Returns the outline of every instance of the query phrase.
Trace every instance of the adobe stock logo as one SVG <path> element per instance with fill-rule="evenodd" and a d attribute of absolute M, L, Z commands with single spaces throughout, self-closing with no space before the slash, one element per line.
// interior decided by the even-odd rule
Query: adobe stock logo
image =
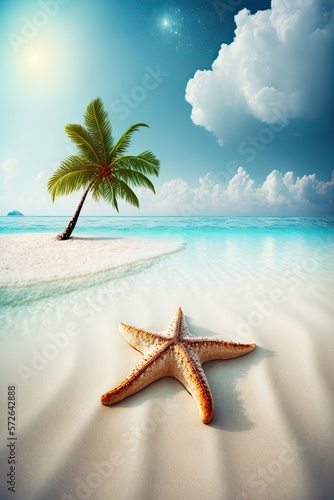
<path fill-rule="evenodd" d="M 21 17 L 22 25 L 20 34 L 12 32 L 8 33 L 7 36 L 15 52 L 17 53 L 37 35 L 40 29 L 45 27 L 48 23 L 50 19 L 55 17 L 59 13 L 60 6 L 68 4 L 71 0 L 42 0 L 37 3 L 41 9 L 36 11 L 31 18 Z"/>

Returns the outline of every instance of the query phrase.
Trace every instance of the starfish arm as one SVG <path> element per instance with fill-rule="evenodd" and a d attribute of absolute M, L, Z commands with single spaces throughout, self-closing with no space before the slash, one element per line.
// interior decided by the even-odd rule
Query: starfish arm
<path fill-rule="evenodd" d="M 133 347 L 144 355 L 151 351 L 153 346 L 157 346 L 164 347 L 167 343 L 167 339 L 161 335 L 151 332 L 140 329 L 127 325 L 123 323 L 120 323 L 119 328 L 121 334 L 126 341 Z"/>
<path fill-rule="evenodd" d="M 201 419 L 204 423 L 208 423 L 211 421 L 214 409 L 213 399 L 209 385 L 202 367 L 197 356 L 190 354 L 182 344 L 179 343 L 175 345 L 174 354 L 176 361 L 174 365 L 173 376 L 183 384 L 183 385 L 192 396 L 195 402 Z"/>
<path fill-rule="evenodd" d="M 106 405 L 112 405 L 138 392 L 160 378 L 169 376 L 170 354 L 168 347 L 161 349 L 156 349 L 152 355 L 143 358 L 141 362 L 135 367 L 128 377 L 125 378 L 118 386 L 101 396 L 102 403 Z"/>
<path fill-rule="evenodd" d="M 171 339 L 172 338 L 176 338 L 180 339 L 187 338 L 191 335 L 190 334 L 187 327 L 182 309 L 179 307 L 175 316 L 170 325 L 166 334 L 167 338 Z"/>
<path fill-rule="evenodd" d="M 196 339 L 193 338 L 188 341 L 189 348 L 198 356 L 201 363 L 204 363 L 208 361 L 222 359 L 230 359 L 244 355 L 254 350 L 257 344 L 245 344 L 206 338 Z"/>

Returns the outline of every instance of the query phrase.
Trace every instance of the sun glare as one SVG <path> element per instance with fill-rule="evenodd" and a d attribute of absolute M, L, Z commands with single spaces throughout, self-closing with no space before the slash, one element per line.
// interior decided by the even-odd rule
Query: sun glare
<path fill-rule="evenodd" d="M 41 58 L 39 54 L 37 53 L 33 53 L 31 56 L 31 61 L 36 64 L 37 62 L 38 64 L 41 60 Z"/>

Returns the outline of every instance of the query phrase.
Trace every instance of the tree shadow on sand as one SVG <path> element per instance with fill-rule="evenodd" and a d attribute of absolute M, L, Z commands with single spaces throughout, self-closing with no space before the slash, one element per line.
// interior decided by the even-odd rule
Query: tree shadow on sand
<path fill-rule="evenodd" d="M 75 240 L 79 240 L 88 241 L 86 240 L 95 241 L 104 241 L 119 240 L 123 240 L 124 238 L 125 237 L 113 236 L 88 236 L 82 235 L 84 236 L 74 236 L 69 239 Z"/>

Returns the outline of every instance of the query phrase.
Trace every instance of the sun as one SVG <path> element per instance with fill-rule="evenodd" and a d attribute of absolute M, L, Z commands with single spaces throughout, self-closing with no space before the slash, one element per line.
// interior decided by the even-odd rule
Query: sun
<path fill-rule="evenodd" d="M 33 53 L 30 58 L 32 63 L 37 64 L 41 62 L 41 57 L 39 53 Z"/>
<path fill-rule="evenodd" d="M 41 74 L 42 71 L 45 75 L 45 73 L 47 70 L 47 65 L 48 59 L 46 56 L 45 52 L 41 49 L 36 48 L 31 50 L 26 54 L 26 64 L 28 69 L 34 74 Z"/>
<path fill-rule="evenodd" d="M 55 60 L 55 55 L 58 56 L 53 47 L 47 46 L 29 44 L 31 45 L 21 51 L 20 58 L 17 59 L 20 64 L 20 68 L 24 73 L 25 77 L 35 84 L 42 84 L 49 80 L 54 78 L 56 69 Z"/>
<path fill-rule="evenodd" d="M 36 79 L 36 78 L 40 79 L 41 77 L 46 78 L 50 73 L 50 60 L 49 53 L 43 47 L 39 47 L 30 47 L 23 55 L 22 53 L 23 59 L 24 67 L 27 74 Z"/>

